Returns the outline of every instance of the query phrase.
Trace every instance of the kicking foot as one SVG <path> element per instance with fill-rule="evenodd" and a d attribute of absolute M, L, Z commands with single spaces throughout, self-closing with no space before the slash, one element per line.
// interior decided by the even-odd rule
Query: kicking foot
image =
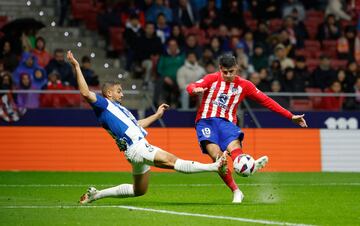
<path fill-rule="evenodd" d="M 94 187 L 89 187 L 86 193 L 81 196 L 79 202 L 81 204 L 85 204 L 93 202 L 95 200 L 95 196 L 98 192 L 98 190 Z"/>
<path fill-rule="evenodd" d="M 233 194 L 233 199 L 232 203 L 241 203 L 244 198 L 244 196 L 242 192 L 238 189 L 234 191 Z"/>
<path fill-rule="evenodd" d="M 264 167 L 265 167 L 265 166 L 269 160 L 270 159 L 266 156 L 263 156 L 259 158 L 260 159 L 255 160 L 255 166 L 254 170 L 252 174 L 253 174 Z"/>
<path fill-rule="evenodd" d="M 224 152 L 222 155 L 217 157 L 215 164 L 217 164 L 218 168 L 217 166 L 219 174 L 224 175 L 226 173 L 227 169 L 227 152 Z"/>

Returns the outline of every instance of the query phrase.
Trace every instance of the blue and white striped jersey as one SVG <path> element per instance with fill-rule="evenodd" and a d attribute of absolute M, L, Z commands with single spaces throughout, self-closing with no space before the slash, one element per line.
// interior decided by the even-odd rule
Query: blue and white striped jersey
<path fill-rule="evenodd" d="M 126 142 L 126 146 L 130 146 L 134 144 L 146 136 L 147 132 L 140 126 L 135 118 L 129 110 L 122 106 L 118 103 L 112 102 L 100 95 L 96 94 L 97 101 L 90 104 L 95 112 L 96 116 L 101 124 L 109 133 L 115 140 L 121 150 L 123 150 L 127 147 L 124 147 L 124 142 Z"/>

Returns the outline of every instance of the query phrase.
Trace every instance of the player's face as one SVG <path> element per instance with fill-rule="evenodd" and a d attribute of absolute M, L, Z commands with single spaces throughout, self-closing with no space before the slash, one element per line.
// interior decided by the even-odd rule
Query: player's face
<path fill-rule="evenodd" d="M 237 65 L 230 68 L 226 68 L 221 66 L 220 67 L 221 74 L 225 81 L 232 81 L 237 73 L 238 69 Z"/>
<path fill-rule="evenodd" d="M 123 95 L 123 91 L 121 85 L 114 85 L 111 90 L 111 99 L 116 102 L 121 103 L 121 102 Z"/>

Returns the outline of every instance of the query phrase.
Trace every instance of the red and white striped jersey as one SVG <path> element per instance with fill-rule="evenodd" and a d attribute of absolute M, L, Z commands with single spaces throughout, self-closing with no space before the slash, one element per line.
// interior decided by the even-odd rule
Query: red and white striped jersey
<path fill-rule="evenodd" d="M 224 118 L 236 124 L 237 120 L 236 114 L 238 106 L 243 99 L 248 97 L 252 99 L 267 108 L 282 115 L 283 116 L 290 119 L 292 118 L 292 113 L 282 107 L 269 97 L 255 87 L 255 85 L 249 81 L 238 76 L 231 82 L 226 82 L 222 77 L 220 72 L 215 72 L 215 73 L 206 75 L 201 79 L 193 83 L 190 83 L 187 87 L 187 91 L 191 96 L 194 88 L 200 87 L 207 88 L 203 95 L 200 107 L 199 107 L 196 118 L 196 122 L 202 118 L 208 118 L 215 117 Z"/>

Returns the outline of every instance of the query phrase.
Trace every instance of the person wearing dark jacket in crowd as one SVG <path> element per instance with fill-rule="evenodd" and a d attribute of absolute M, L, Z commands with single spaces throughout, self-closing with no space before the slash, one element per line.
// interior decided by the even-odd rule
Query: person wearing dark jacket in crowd
<path fill-rule="evenodd" d="M 59 72 L 61 77 L 60 78 L 62 82 L 66 85 L 70 85 L 74 87 L 76 86 L 75 78 L 73 72 L 71 65 L 64 60 L 64 50 L 62 49 L 56 49 L 54 52 L 54 57 L 48 64 L 45 69 L 46 69 L 47 73 L 49 73 L 55 70 Z"/>

